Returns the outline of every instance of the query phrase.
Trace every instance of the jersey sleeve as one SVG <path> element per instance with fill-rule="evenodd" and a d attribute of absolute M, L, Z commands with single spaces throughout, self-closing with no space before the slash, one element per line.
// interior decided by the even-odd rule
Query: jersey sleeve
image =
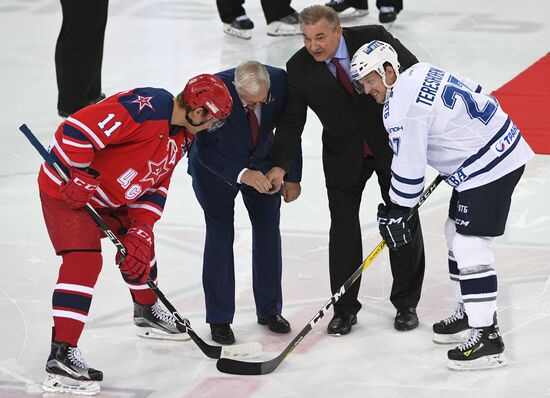
<path fill-rule="evenodd" d="M 140 126 L 131 117 L 125 109 L 117 100 L 120 94 L 116 94 L 99 103 L 84 108 L 70 116 L 58 129 L 50 146 L 52 155 L 58 164 L 68 172 L 69 167 L 85 168 L 91 165 L 95 153 L 102 150 L 109 144 L 123 142 Z"/>
<path fill-rule="evenodd" d="M 102 149 L 109 145 L 119 144 L 131 140 L 139 129 L 139 134 L 143 135 L 142 124 L 149 120 L 170 120 L 173 104 L 173 97 L 167 90 L 152 88 L 138 88 L 133 90 L 118 93 L 96 104 L 91 105 L 73 114 L 66 120 L 66 124 L 75 130 L 79 131 L 81 137 L 85 138 L 93 147 L 97 151 Z M 157 132 L 152 130 L 150 134 L 154 134 Z"/>
<path fill-rule="evenodd" d="M 390 144 L 394 153 L 391 166 L 391 174 L 390 197 L 393 202 L 401 206 L 408 207 L 412 207 L 416 205 L 423 191 L 425 183 L 425 173 L 427 165 L 427 144 L 429 125 L 427 121 L 419 118 L 405 118 L 395 122 L 386 125 L 389 135 Z"/>
<path fill-rule="evenodd" d="M 50 145 L 50 153 L 55 163 L 60 166 L 64 173 L 69 177 L 69 168 L 73 167 L 80 168 L 84 168 L 89 167 L 93 159 L 96 148 L 90 140 L 88 136 L 82 133 L 80 129 L 76 128 L 66 122 L 59 126 L 54 136 Z M 46 162 L 44 165 L 45 170 L 50 177 L 56 184 L 60 185 L 62 181 L 57 178 L 57 174 Z"/>
<path fill-rule="evenodd" d="M 70 116 L 58 129 L 51 144 L 52 154 L 57 163 L 68 172 L 68 167 L 75 167 L 84 168 L 90 166 L 96 152 L 100 151 L 109 145 L 121 144 L 132 140 L 136 134 L 141 134 L 140 140 L 148 131 L 140 128 L 145 121 L 156 119 L 168 119 L 171 112 L 173 98 L 170 93 L 162 89 L 148 88 L 140 88 L 115 94 L 98 103 L 84 108 Z M 155 130 L 151 130 L 150 134 L 155 134 Z"/>

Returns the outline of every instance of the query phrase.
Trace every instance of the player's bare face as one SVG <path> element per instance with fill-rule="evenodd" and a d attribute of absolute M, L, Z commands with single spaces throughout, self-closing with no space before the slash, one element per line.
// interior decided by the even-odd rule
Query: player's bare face
<path fill-rule="evenodd" d="M 307 25 L 302 23 L 302 32 L 304 45 L 312 57 L 318 62 L 322 62 L 333 57 L 337 50 L 342 36 L 342 26 L 332 27 L 324 18 L 314 24 Z"/>
<path fill-rule="evenodd" d="M 362 78 L 357 81 L 362 86 L 365 93 L 371 95 L 375 99 L 377 103 L 382 104 L 385 102 L 386 97 L 387 87 L 383 84 L 381 76 L 377 72 L 373 71 L 368 74 Z"/>

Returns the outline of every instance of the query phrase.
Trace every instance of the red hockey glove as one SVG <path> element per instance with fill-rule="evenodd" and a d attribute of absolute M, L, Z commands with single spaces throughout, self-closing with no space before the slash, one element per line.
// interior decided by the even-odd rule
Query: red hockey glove
<path fill-rule="evenodd" d="M 119 265 L 119 269 L 131 279 L 139 278 L 142 283 L 146 282 L 149 276 L 150 272 L 151 250 L 154 239 L 153 231 L 149 225 L 141 222 L 137 222 L 132 224 L 127 233 L 122 237 L 121 241 L 126 248 L 128 253 L 124 259 Z M 118 264 L 120 257 L 120 253 L 118 253 L 116 259 Z"/>
<path fill-rule="evenodd" d="M 60 187 L 59 192 L 61 199 L 65 201 L 71 209 L 78 209 L 84 207 L 89 201 L 94 194 L 100 184 L 101 178 L 100 174 L 96 171 L 92 169 L 88 169 L 86 173 L 83 169 L 74 168 L 70 168 L 70 178 L 68 182 Z"/>

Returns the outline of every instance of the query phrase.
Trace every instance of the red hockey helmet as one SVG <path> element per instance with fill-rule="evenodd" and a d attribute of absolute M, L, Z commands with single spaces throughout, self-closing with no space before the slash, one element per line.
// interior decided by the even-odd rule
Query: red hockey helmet
<path fill-rule="evenodd" d="M 189 80 L 183 91 L 183 102 L 192 109 L 204 106 L 212 116 L 219 120 L 223 120 L 229 116 L 233 105 L 233 101 L 230 93 L 223 81 L 216 76 L 209 74 L 201 74 Z"/>

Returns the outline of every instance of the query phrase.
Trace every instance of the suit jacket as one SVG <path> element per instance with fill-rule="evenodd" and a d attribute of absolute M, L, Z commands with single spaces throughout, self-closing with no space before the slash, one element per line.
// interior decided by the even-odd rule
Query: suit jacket
<path fill-rule="evenodd" d="M 352 187 L 358 179 L 362 170 L 363 148 L 363 140 L 366 139 L 380 167 L 390 169 L 392 156 L 392 152 L 388 142 L 388 135 L 383 125 L 382 108 L 370 95 L 350 95 L 341 85 L 330 71 L 324 62 L 316 62 L 304 46 L 287 61 L 288 87 L 287 100 L 284 113 L 278 124 L 276 137 L 273 147 L 273 164 L 287 170 L 291 169 L 291 163 L 306 121 L 306 115 L 308 106 L 316 113 L 323 126 L 322 138 L 323 146 L 323 164 L 327 188 L 337 188 L 346 189 Z M 418 62 L 417 58 L 380 25 L 369 25 L 349 28 L 344 28 L 343 33 L 350 57 L 363 45 L 373 40 L 379 40 L 389 43 L 397 52 L 401 67 L 406 68 Z"/>
<path fill-rule="evenodd" d="M 252 150 L 252 138 L 244 107 L 233 84 L 235 68 L 215 74 L 222 79 L 228 88 L 233 98 L 233 106 L 231 114 L 222 127 L 212 132 L 204 132 L 196 135 L 195 140 L 190 151 L 188 172 L 192 175 L 198 170 L 214 173 L 231 185 L 237 184 L 238 174 L 245 168 L 259 170 L 265 173 L 272 167 L 271 149 L 274 138 L 274 130 L 285 106 L 287 84 L 286 73 L 283 69 L 266 66 L 271 82 L 269 96 L 272 102 L 261 106 L 260 135 L 256 148 Z M 299 145 L 296 154 L 292 154 L 292 171 L 287 175 L 286 180 L 292 182 L 300 182 L 302 167 L 301 145 Z"/>

